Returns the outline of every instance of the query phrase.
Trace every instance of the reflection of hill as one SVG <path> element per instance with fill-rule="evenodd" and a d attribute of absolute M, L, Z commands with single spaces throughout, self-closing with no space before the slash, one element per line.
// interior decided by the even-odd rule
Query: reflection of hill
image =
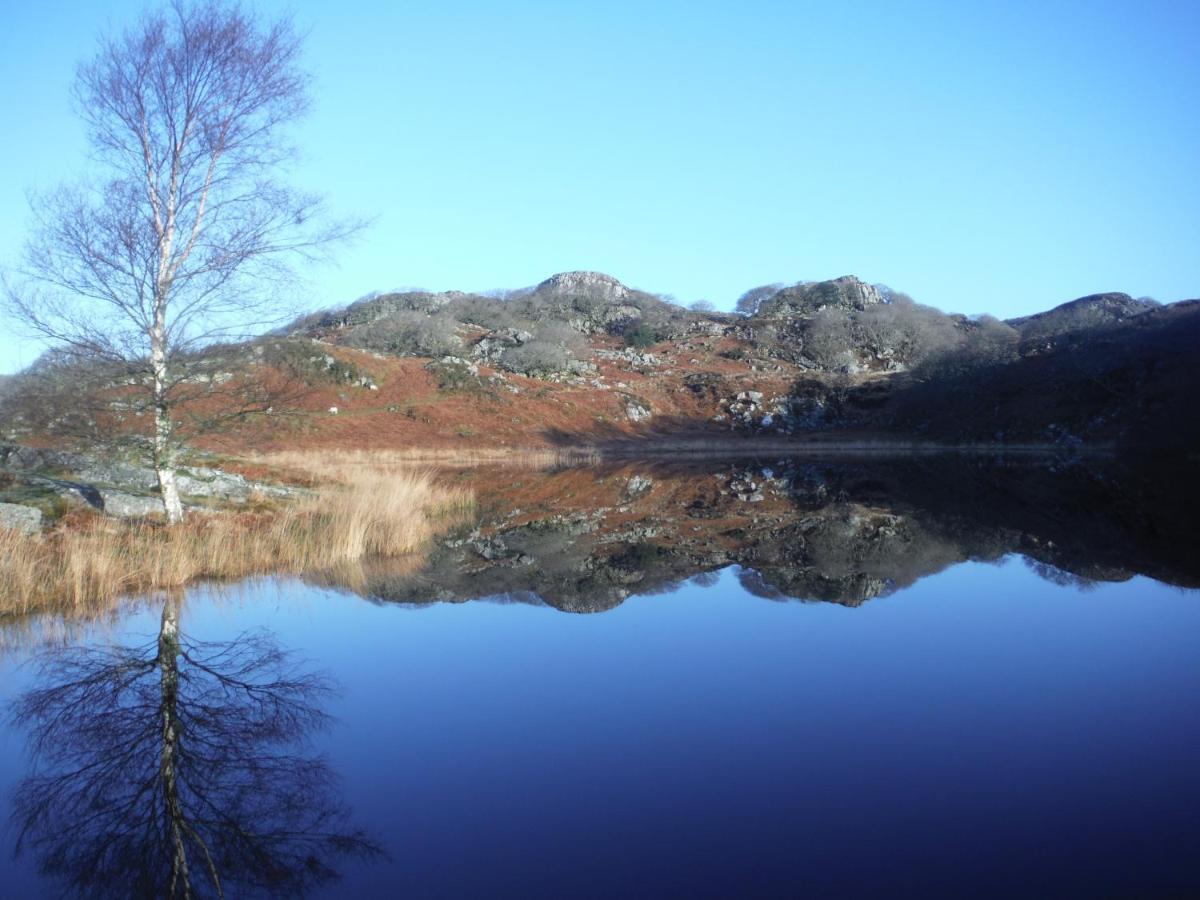
<path fill-rule="evenodd" d="M 796 460 L 676 465 L 615 465 L 542 472 L 484 469 L 470 476 L 482 514 L 475 528 L 439 545 L 419 571 L 394 569 L 388 561 L 367 561 L 353 572 L 321 579 L 380 601 L 418 603 L 493 598 L 545 603 L 572 613 L 602 611 L 620 604 L 627 596 L 666 590 L 680 582 L 736 564 L 743 587 L 758 596 L 826 601 L 855 606 L 965 560 L 994 560 L 1013 552 L 1024 554 L 1039 573 L 1056 580 L 1093 581 L 1122 580 L 1138 573 L 1185 586 L 1200 586 L 1200 569 L 1187 545 L 1189 517 L 1197 499 L 1196 480 L 1186 466 L 1100 467 L 985 461 L 946 456 L 830 463 Z"/>

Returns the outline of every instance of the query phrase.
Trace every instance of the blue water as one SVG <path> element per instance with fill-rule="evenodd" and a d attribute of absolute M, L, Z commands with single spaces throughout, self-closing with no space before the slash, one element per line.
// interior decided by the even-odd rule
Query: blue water
<path fill-rule="evenodd" d="M 711 585 L 688 582 L 668 593 L 632 597 L 607 612 L 579 615 L 537 605 L 477 601 L 416 607 L 377 603 L 292 580 L 261 580 L 230 589 L 194 588 L 183 603 L 180 628 L 189 638 L 217 643 L 260 628 L 340 686 L 327 704 L 336 721 L 313 737 L 313 751 L 326 754 L 349 814 L 388 855 L 334 861 L 342 879 L 318 889 L 319 896 L 897 896 L 1185 896 L 1200 892 L 1200 595 L 1138 577 L 1085 590 L 1041 579 L 1015 554 L 993 564 L 964 562 L 854 609 L 827 603 L 774 602 L 747 594 L 730 567 Z M 38 875 L 36 852 L 13 856 L 14 825 L 1 831 L 0 894 L 6 897 L 56 896 L 62 883 Z M 122 645 L 154 640 L 162 607 L 153 603 L 70 635 L 65 644 Z M 0 795 L 7 799 L 34 765 L 21 728 L 0 726 Z M 28 639 L 0 658 L 0 701 L 9 704 L 43 677 L 29 659 Z"/>

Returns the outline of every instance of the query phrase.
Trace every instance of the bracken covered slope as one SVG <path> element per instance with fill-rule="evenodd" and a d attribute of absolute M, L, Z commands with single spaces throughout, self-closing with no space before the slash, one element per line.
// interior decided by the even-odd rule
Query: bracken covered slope
<path fill-rule="evenodd" d="M 610 447 L 652 443 L 658 448 L 732 441 L 922 440 L 954 443 L 1144 445 L 1191 449 L 1200 435 L 1194 408 L 1198 381 L 1192 357 L 1200 342 L 1200 300 L 1164 305 L 1110 293 L 1081 298 L 1040 314 L 1007 321 L 946 314 L 854 277 L 748 291 L 737 314 L 688 309 L 594 271 L 554 275 L 532 288 L 492 294 L 410 292 L 374 295 L 342 309 L 313 314 L 252 344 L 213 349 L 208 366 L 211 385 L 226 379 L 269 382 L 284 373 L 302 386 L 286 402 L 240 419 L 198 443 L 217 449 L 278 449 L 310 446 L 502 452 L 513 448 Z M 54 405 L 21 398 L 22 377 L 4 384 L 7 438 L 53 441 L 53 421 L 39 414 Z M 144 427 L 136 412 L 121 409 L 118 397 L 105 411 L 114 430 Z"/>

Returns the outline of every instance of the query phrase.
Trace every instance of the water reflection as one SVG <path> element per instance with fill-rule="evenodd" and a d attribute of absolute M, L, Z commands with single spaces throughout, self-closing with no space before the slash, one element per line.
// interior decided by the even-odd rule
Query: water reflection
<path fill-rule="evenodd" d="M 465 476 L 478 495 L 481 515 L 475 526 L 436 547 L 423 566 L 372 559 L 349 572 L 330 573 L 311 580 L 380 600 L 414 604 L 487 598 L 548 604 L 570 612 L 598 612 L 615 607 L 631 595 L 668 591 L 682 582 L 738 565 L 743 588 L 762 598 L 826 601 L 855 607 L 966 560 L 995 561 L 1018 552 L 1038 574 L 1063 585 L 1125 580 L 1138 573 L 1187 588 L 1200 586 L 1200 566 L 1190 545 L 1191 519 L 1200 497 L 1195 467 L 1187 461 L 1140 463 L 1028 462 L 928 457 L 871 461 L 816 462 L 799 459 L 685 464 L 644 463 L 568 469 L 555 472 L 480 471 Z"/>
<path fill-rule="evenodd" d="M 479 496 L 479 520 L 419 558 L 371 562 L 318 579 L 342 591 L 314 590 L 292 579 L 248 581 L 238 604 L 208 586 L 190 591 L 183 623 L 178 597 L 143 618 L 143 607 L 113 609 L 112 629 L 159 629 L 143 646 L 105 646 L 98 626 L 67 635 L 79 648 L 45 654 L 17 708 L 38 768 L 27 776 L 0 722 L 0 796 L 21 777 L 13 818 L 26 863 L 0 869 L 0 894 L 292 896 L 321 890 L 355 896 L 883 896 L 1195 896 L 1200 840 L 1195 818 L 1199 609 L 1195 597 L 1151 581 L 1200 586 L 1200 563 L 1191 544 L 1197 481 L 1186 465 L 1014 464 L 932 458 L 880 461 L 749 460 L 701 466 L 640 463 L 548 472 L 496 470 L 462 474 Z M 344 782 L 312 750 L 332 702 L 330 684 L 263 633 L 213 642 L 257 623 L 319 661 L 347 687 L 336 708 L 348 725 L 322 739 Z M 583 620 L 527 606 L 433 605 L 481 598 L 612 614 Z M 395 856 L 376 866 L 379 846 L 349 819 L 350 805 Z M 862 609 L 759 602 L 753 598 L 821 600 Z M 394 602 L 430 604 L 419 616 L 382 606 Z M 624 603 L 628 596 L 666 592 L 684 582 L 674 596 Z M 14 639 L 13 666 L 33 640 Z M 0 689 L 22 690 L 1 667 Z"/>
<path fill-rule="evenodd" d="M 165 599 L 158 636 L 142 646 L 79 646 L 48 651 L 38 659 L 36 686 L 15 700 L 14 721 L 28 730 L 35 767 L 16 790 L 12 813 L 20 851 L 34 854 L 42 874 L 57 879 L 67 893 L 88 897 L 298 896 L 335 878 L 341 858 L 379 856 L 381 848 L 351 823 L 333 772 L 323 758 L 311 752 L 309 738 L 329 721 L 322 707 L 333 690 L 325 676 L 305 669 L 266 632 L 251 633 L 229 642 L 203 642 L 190 639 L 180 626 L 180 597 Z"/>

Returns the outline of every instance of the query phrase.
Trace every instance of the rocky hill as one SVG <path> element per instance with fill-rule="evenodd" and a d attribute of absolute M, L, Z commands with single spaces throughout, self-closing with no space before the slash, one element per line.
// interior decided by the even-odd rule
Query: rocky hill
<path fill-rule="evenodd" d="M 1200 433 L 1192 408 L 1198 392 L 1191 356 L 1200 339 L 1200 300 L 1162 306 L 1113 292 L 1080 298 L 1040 314 L 1007 320 L 946 314 L 883 286 L 867 284 L 854 276 L 754 289 L 739 302 L 740 314 L 690 309 L 597 272 L 566 272 L 524 289 L 484 293 L 410 291 L 372 295 L 340 309 L 317 312 L 249 345 L 213 349 L 208 383 L 234 378 L 267 381 L 282 367 L 304 381 L 299 418 L 270 407 L 206 441 L 216 445 L 270 448 L 303 444 L 464 449 L 563 446 L 610 447 L 673 439 L 695 442 L 748 438 L 778 441 L 891 439 L 997 443 L 1158 445 L 1194 449 Z M 0 397 L 9 440 L 52 431 L 47 402 L 23 399 L 19 377 Z M 116 427 L 137 427 L 136 413 L 116 413 Z M 69 373 L 59 379 L 68 397 L 79 390 Z"/>

